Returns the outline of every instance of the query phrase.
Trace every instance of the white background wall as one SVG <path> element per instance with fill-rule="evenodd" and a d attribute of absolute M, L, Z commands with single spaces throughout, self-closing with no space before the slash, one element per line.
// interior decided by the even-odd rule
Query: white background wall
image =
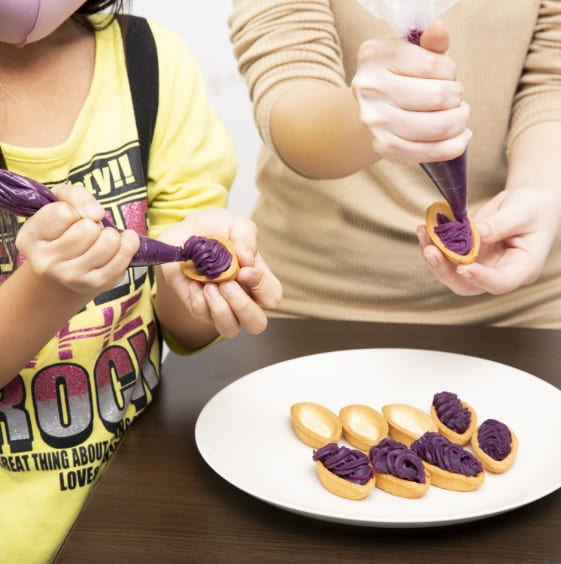
<path fill-rule="evenodd" d="M 245 83 L 238 73 L 229 38 L 227 19 L 232 8 L 231 0 L 137 0 L 132 1 L 132 12 L 165 25 L 181 35 L 189 47 L 198 63 L 206 83 L 209 98 L 212 105 L 232 137 L 238 158 L 238 173 L 231 190 L 229 208 L 249 216 L 257 194 L 254 181 L 256 158 L 260 141 L 253 122 L 252 111 Z"/>

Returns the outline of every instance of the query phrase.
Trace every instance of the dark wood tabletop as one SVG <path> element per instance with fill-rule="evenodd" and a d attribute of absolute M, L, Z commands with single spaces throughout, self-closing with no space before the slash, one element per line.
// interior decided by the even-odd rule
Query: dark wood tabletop
<path fill-rule="evenodd" d="M 243 334 L 200 353 L 182 357 L 170 353 L 163 364 L 163 381 L 156 401 L 130 429 L 107 467 L 55 561 L 59 563 L 180 563 L 380 562 L 385 564 L 427 562 L 433 564 L 495 563 L 552 564 L 561 562 L 561 489 L 531 504 L 503 514 L 475 521 L 440 527 L 397 529 L 352 526 L 313 519 L 282 510 L 242 492 L 216 474 L 201 457 L 195 444 L 194 429 L 199 412 L 210 398 L 230 382 L 271 363 L 314 353 L 346 349 L 388 347 L 429 349 L 468 354 L 505 363 L 531 373 L 561 388 L 561 331 L 466 326 L 457 327 L 306 320 L 272 319 L 266 332 L 256 337 Z"/>

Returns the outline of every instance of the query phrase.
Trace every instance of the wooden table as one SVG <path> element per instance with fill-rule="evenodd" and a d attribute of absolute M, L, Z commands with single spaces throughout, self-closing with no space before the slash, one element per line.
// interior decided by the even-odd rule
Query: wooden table
<path fill-rule="evenodd" d="M 286 512 L 243 493 L 212 471 L 198 453 L 194 438 L 194 426 L 200 410 L 214 394 L 233 380 L 271 363 L 312 353 L 351 348 L 398 347 L 430 349 L 462 353 L 503 362 L 534 374 L 561 388 L 561 331 L 472 327 L 454 327 L 274 319 L 265 333 L 257 337 L 244 335 L 187 358 L 170 354 L 164 362 L 162 386 L 157 400 L 127 434 L 89 500 L 56 560 L 57 564 L 72 563 L 186 562 L 191 563 L 357 562 L 454 564 L 459 563 L 498 563 L 551 564 L 561 562 L 561 490 L 522 508 L 491 518 L 452 526 L 415 529 L 364 528 L 321 521 Z"/>

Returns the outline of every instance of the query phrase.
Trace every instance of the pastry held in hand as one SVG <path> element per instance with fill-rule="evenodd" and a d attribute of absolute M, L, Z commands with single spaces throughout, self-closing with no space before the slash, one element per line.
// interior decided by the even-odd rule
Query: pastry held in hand
<path fill-rule="evenodd" d="M 426 210 L 425 221 L 427 232 L 431 240 L 450 261 L 460 264 L 469 264 L 475 261 L 478 255 L 480 247 L 480 235 L 475 225 L 468 216 L 460 221 L 456 221 L 450 205 L 444 201 L 439 201 L 430 205 Z"/>
<path fill-rule="evenodd" d="M 189 278 L 202 282 L 213 282 L 218 283 L 236 279 L 239 271 L 239 265 L 235 248 L 230 240 L 218 234 L 214 234 L 206 236 L 191 236 L 184 245 L 185 259 L 180 265 L 183 272 Z"/>

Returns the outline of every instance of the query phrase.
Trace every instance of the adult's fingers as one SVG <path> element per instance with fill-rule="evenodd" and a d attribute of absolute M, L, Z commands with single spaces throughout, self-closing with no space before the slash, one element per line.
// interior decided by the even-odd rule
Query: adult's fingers
<path fill-rule="evenodd" d="M 354 78 L 361 84 L 363 80 L 367 81 L 369 73 L 375 68 L 386 68 L 390 71 L 399 75 L 432 79 L 448 80 L 452 81 L 456 79 L 456 65 L 453 59 L 447 55 L 436 53 L 406 42 L 402 39 L 373 39 L 364 42 L 359 48 L 357 74 Z"/>
<path fill-rule="evenodd" d="M 372 130 L 375 136 L 379 131 L 385 130 L 396 136 L 409 141 L 418 142 L 432 142 L 454 138 L 464 133 L 467 127 L 470 109 L 464 101 L 451 108 L 443 109 L 410 111 L 381 99 L 369 99 L 360 95 L 361 120 Z"/>
<path fill-rule="evenodd" d="M 478 263 L 459 266 L 457 270 L 458 274 L 466 280 L 473 289 L 477 288 L 478 293 L 486 293 L 497 295 L 508 293 L 522 286 L 530 284 L 536 280 L 541 270 L 541 266 L 527 253 L 520 249 L 511 249 L 505 257 L 498 264 L 491 267 Z"/>

